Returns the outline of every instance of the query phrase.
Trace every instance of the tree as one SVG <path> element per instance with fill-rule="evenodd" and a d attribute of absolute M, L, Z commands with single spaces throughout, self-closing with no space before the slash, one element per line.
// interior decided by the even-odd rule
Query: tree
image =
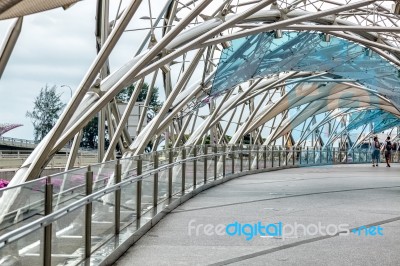
<path fill-rule="evenodd" d="M 81 140 L 80 147 L 88 148 L 93 149 L 97 148 L 98 144 L 98 118 L 96 115 L 83 129 L 82 138 Z M 108 148 L 110 140 L 109 139 L 108 132 L 108 128 L 106 125 L 105 132 L 105 148 Z"/>
<path fill-rule="evenodd" d="M 157 87 L 153 87 L 151 96 L 149 106 L 152 111 L 157 112 L 160 108 L 162 105 L 159 101 L 159 92 Z M 130 86 L 122 90 L 116 97 L 116 99 L 122 102 L 127 103 L 129 100 L 132 94 L 135 89 L 135 85 L 130 85 Z M 137 102 L 144 102 L 147 96 L 147 93 L 149 89 L 149 85 L 146 83 L 144 83 L 140 92 L 137 99 Z"/>
<path fill-rule="evenodd" d="M 98 137 L 97 139 L 98 133 L 98 117 L 94 117 L 83 129 L 82 138 L 80 146 L 82 147 L 91 148 L 93 149 L 97 147 Z"/>
<path fill-rule="evenodd" d="M 91 149 L 97 148 L 98 138 L 98 118 L 94 117 L 83 129 L 82 141 L 80 147 L 93 148 Z M 151 96 L 149 105 L 152 112 L 155 113 L 159 110 L 162 105 L 157 98 L 159 97 L 158 88 L 154 87 L 152 91 L 152 96 Z M 135 88 L 134 84 L 122 90 L 116 97 L 117 101 L 127 103 L 129 100 Z M 144 102 L 146 98 L 149 87 L 147 83 L 144 83 L 140 92 L 137 99 L 137 102 Z M 106 136 L 105 145 L 107 149 L 109 142 L 108 135 L 106 130 Z"/>
<path fill-rule="evenodd" d="M 60 115 L 65 105 L 60 98 L 61 94 L 57 94 L 55 85 L 50 88 L 47 84 L 44 88 L 41 88 L 40 94 L 35 98 L 33 111 L 31 112 L 27 111 L 26 116 L 31 118 L 34 128 L 34 137 L 35 141 L 39 141 L 43 139 L 47 134 L 54 126 Z"/>

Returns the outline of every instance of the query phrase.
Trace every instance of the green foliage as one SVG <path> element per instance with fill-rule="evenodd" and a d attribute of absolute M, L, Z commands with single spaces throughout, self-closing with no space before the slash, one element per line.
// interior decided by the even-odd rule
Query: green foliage
<path fill-rule="evenodd" d="M 93 149 L 97 147 L 98 126 L 98 117 L 94 117 L 83 129 L 82 138 L 80 146 L 82 147 L 91 148 Z"/>
<path fill-rule="evenodd" d="M 154 112 L 158 111 L 162 105 L 159 100 L 159 92 L 157 87 L 153 87 L 149 105 Z M 135 85 L 130 85 L 130 86 L 122 90 L 116 97 L 119 101 L 126 103 L 128 102 L 132 94 L 135 89 Z M 137 99 L 137 102 L 144 102 L 147 96 L 147 93 L 149 89 L 149 85 L 146 83 L 144 83 L 140 92 Z"/>
<path fill-rule="evenodd" d="M 50 88 L 47 84 L 44 88 L 41 88 L 40 94 L 35 98 L 33 111 L 31 112 L 27 111 L 26 116 L 31 118 L 34 128 L 34 137 L 35 141 L 39 141 L 43 139 L 47 134 L 55 125 L 65 105 L 60 98 L 61 94 L 57 94 L 55 85 Z"/>
<path fill-rule="evenodd" d="M 93 149 L 97 148 L 98 142 L 98 117 L 94 117 L 83 129 L 82 140 L 80 146 Z M 151 109 L 154 113 L 158 111 L 162 105 L 158 99 L 159 95 L 158 88 L 154 87 L 152 91 L 152 97 L 151 95 L 149 106 L 150 104 Z M 116 99 L 121 102 L 127 103 L 129 100 L 135 88 L 134 84 L 124 89 L 118 94 L 117 93 Z M 147 83 L 144 83 L 140 92 L 137 99 L 138 102 L 144 102 L 146 98 L 149 87 Z M 106 131 L 106 136 L 105 145 L 107 149 L 109 143 L 109 139 Z M 151 148 L 151 142 L 147 148 Z"/>
<path fill-rule="evenodd" d="M 92 149 L 96 149 L 98 145 L 98 117 L 96 116 L 83 128 L 82 137 L 80 145 L 80 147 L 83 147 Z M 109 139 L 108 128 L 106 125 L 105 132 L 105 148 L 107 149 L 109 145 L 110 140 Z"/>

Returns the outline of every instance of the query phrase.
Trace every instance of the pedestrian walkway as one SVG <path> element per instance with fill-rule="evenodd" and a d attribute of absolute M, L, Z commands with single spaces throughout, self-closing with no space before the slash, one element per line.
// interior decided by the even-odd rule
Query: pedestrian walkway
<path fill-rule="evenodd" d="M 400 165 L 393 164 L 391 168 L 386 168 L 383 164 L 376 168 L 369 165 L 345 165 L 290 169 L 241 177 L 205 191 L 180 206 L 164 218 L 122 256 L 115 265 L 232 265 L 398 265 L 400 261 L 400 240 L 398 236 L 400 232 Z M 303 224 L 311 235 L 307 235 L 301 227 L 297 230 L 297 235 L 279 236 L 253 234 L 253 238 L 247 241 L 244 235 L 229 236 L 216 225 L 226 226 L 235 222 L 239 224 L 257 224 L 260 220 L 263 224 L 288 225 Z M 360 229 L 345 235 L 312 235 L 312 225 L 329 227 L 330 233 L 334 233 L 337 226 L 350 229 Z M 376 235 L 371 235 L 373 228 Z M 236 229 L 232 227 L 231 234 Z M 367 230 L 364 226 L 372 228 Z"/>

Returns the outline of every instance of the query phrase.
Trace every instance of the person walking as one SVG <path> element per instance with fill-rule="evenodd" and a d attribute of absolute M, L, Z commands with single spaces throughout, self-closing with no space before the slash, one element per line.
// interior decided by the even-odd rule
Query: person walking
<path fill-rule="evenodd" d="M 386 167 L 391 167 L 390 164 L 391 155 L 391 151 L 393 146 L 390 140 L 390 136 L 388 136 L 385 142 L 385 158 L 387 165 Z"/>
<path fill-rule="evenodd" d="M 377 166 L 378 168 L 378 163 L 380 159 L 380 144 L 377 137 L 375 135 L 374 140 L 372 147 L 373 147 L 372 152 L 372 165 L 373 167 Z M 376 164 L 374 164 L 374 161 L 376 161 Z"/>

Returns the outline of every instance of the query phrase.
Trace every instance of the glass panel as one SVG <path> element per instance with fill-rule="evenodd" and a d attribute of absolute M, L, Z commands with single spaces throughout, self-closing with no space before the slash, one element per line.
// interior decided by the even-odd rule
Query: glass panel
<path fill-rule="evenodd" d="M 207 161 L 207 166 L 208 164 L 207 171 L 207 180 L 214 180 L 214 164 L 215 158 L 210 148 L 209 151 Z"/>
<path fill-rule="evenodd" d="M 54 196 L 53 201 L 53 210 L 57 210 L 63 207 L 67 206 L 77 200 L 80 199 L 86 195 L 86 178 L 87 168 L 82 168 L 74 170 L 61 174 L 54 175 L 50 177 L 53 185 L 53 192 Z"/>
<path fill-rule="evenodd" d="M 102 199 L 97 200 L 92 202 L 92 250 L 101 245 L 105 239 L 109 236 L 114 234 L 115 224 L 115 192 L 113 192 L 103 196 Z"/>
<path fill-rule="evenodd" d="M 132 157 L 134 158 L 128 158 L 120 160 L 121 166 L 121 175 L 122 175 L 121 179 L 124 180 L 130 178 L 134 176 L 137 176 L 137 168 L 136 157 Z"/>
<path fill-rule="evenodd" d="M 169 169 L 167 169 L 160 171 L 158 174 L 158 203 L 159 203 L 165 200 L 168 196 L 168 177 Z"/>
<path fill-rule="evenodd" d="M 153 206 L 153 197 L 154 185 L 154 181 L 153 176 L 149 177 L 148 177 L 143 180 L 142 181 L 142 196 L 141 201 L 142 213 L 146 212 L 152 208 Z"/>
<path fill-rule="evenodd" d="M 297 71 L 324 72 L 347 79 L 355 80 L 367 88 L 386 95 L 392 101 L 399 105 L 400 98 L 391 89 L 397 87 L 399 81 L 398 70 L 395 65 L 382 57 L 377 53 L 363 46 L 338 37 L 331 36 L 329 43 L 323 40 L 321 33 L 309 32 L 284 31 L 281 38 L 274 38 L 274 32 L 266 32 L 240 38 L 232 41 L 230 47 L 223 49 L 211 91 L 211 95 L 215 97 L 243 82 L 251 78 L 263 77 L 289 71 Z M 381 132 L 390 122 L 383 122 L 382 128 L 376 126 Z"/>
<path fill-rule="evenodd" d="M 194 172 L 193 165 L 194 165 L 192 161 L 187 161 L 185 167 L 186 167 L 185 178 L 185 188 L 187 189 L 193 187 L 193 182 Z M 186 151 L 186 157 L 187 159 L 195 157 L 194 156 L 194 148 L 192 147 L 185 147 Z"/>
<path fill-rule="evenodd" d="M 135 220 L 136 218 L 136 182 L 132 182 L 134 183 L 130 183 L 127 185 L 122 187 L 121 192 L 121 208 L 120 206 L 121 212 L 121 225 L 120 223 L 121 228 L 126 225 Z"/>
<path fill-rule="evenodd" d="M 172 191 L 173 195 L 174 195 L 181 192 L 182 190 L 182 164 L 178 164 L 174 166 L 173 166 Z M 181 159 L 181 149 L 177 149 L 173 151 L 174 158 L 176 158 L 176 161 L 180 161 Z"/>
<path fill-rule="evenodd" d="M 241 152 L 240 147 L 235 147 L 234 155 L 235 157 L 235 173 L 237 173 L 241 172 L 241 154 L 240 156 Z"/>
<path fill-rule="evenodd" d="M 51 260 L 53 265 L 59 265 L 57 264 L 65 265 L 72 261 L 79 260 L 83 258 L 84 250 L 84 246 L 85 210 L 84 206 L 67 214 L 61 218 L 56 221 L 55 225 L 52 226 L 56 228 L 52 228 L 57 231 L 57 234 L 52 233 L 52 256 Z"/>
<path fill-rule="evenodd" d="M 10 263 L 6 265 L 43 265 L 43 254 L 41 246 L 42 246 L 43 242 L 44 228 L 35 231 L 22 238 L 17 240 L 10 243 L 6 246 L 0 249 L 0 258 Z"/>
<path fill-rule="evenodd" d="M 104 188 L 108 185 L 109 186 L 114 184 L 115 183 L 114 176 L 116 161 L 111 161 L 109 162 L 92 166 L 91 168 L 93 172 L 93 192 L 100 190 Z"/>
<path fill-rule="evenodd" d="M 15 197 L 13 203 L 4 217 L 4 219 L 0 226 L 0 234 L 3 234 L 24 225 L 34 221 L 42 217 L 44 213 L 44 204 L 45 190 L 46 178 L 42 178 L 37 180 L 31 181 L 18 186 L 12 187 L 7 187 L 0 190 L 2 200 Z"/>
<path fill-rule="evenodd" d="M 202 157 L 198 159 L 196 163 L 196 184 L 201 185 L 199 184 L 203 184 L 204 180 L 204 166 L 205 158 Z M 194 164 L 194 163 L 195 162 L 191 163 Z"/>

